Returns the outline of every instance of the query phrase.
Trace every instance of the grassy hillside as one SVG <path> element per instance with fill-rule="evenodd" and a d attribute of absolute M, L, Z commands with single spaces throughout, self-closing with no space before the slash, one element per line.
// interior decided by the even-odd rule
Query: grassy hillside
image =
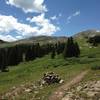
<path fill-rule="evenodd" d="M 66 41 L 67 37 L 63 37 L 49 36 L 39 36 L 35 37 L 32 37 L 25 39 L 14 42 L 17 44 L 24 43 L 34 43 L 32 42 L 36 43 L 39 42 L 40 43 L 44 43 L 42 44 L 47 43 L 54 43 L 58 41 L 63 41 L 61 42 Z"/>
<path fill-rule="evenodd" d="M 54 43 L 59 41 L 62 42 L 60 41 L 64 42 L 68 39 L 67 38 L 66 36 L 59 37 L 55 36 L 38 36 L 34 37 L 31 37 L 20 40 L 13 42 L 6 42 L 2 40 L 0 40 L 0 44 L 1 42 L 0 47 L 8 47 L 6 46 L 10 47 L 8 46 L 13 46 L 17 44 L 17 45 L 20 44 L 25 44 L 38 43 L 44 44 L 47 43 Z M 79 39 L 84 38 L 91 37 L 96 35 L 100 35 L 100 32 L 98 30 L 94 30 L 93 29 L 89 30 L 86 30 L 75 34 L 74 37 Z"/>
<path fill-rule="evenodd" d="M 39 36 L 35 37 L 32 37 L 20 40 L 13 42 L 6 42 L 2 44 L 0 44 L 0 48 L 9 47 L 22 44 L 30 44 L 37 43 L 44 44 L 51 43 L 55 43 L 59 41 L 61 42 L 65 42 L 67 39 L 67 37 L 59 37 L 45 36 Z"/>
<path fill-rule="evenodd" d="M 88 30 L 80 32 L 76 34 L 75 33 L 75 37 L 79 38 L 77 37 L 83 37 L 87 38 L 88 37 L 92 37 L 96 35 L 100 35 L 100 31 L 96 30 Z"/>
<path fill-rule="evenodd" d="M 1 93 L 5 91 L 10 90 L 8 89 L 14 86 L 17 86 L 21 84 L 24 84 L 31 81 L 31 82 L 35 83 L 34 82 L 39 80 L 43 75 L 44 72 L 53 71 L 58 74 L 65 80 L 70 80 L 70 78 L 76 75 L 81 71 L 89 67 L 88 66 L 87 64 L 80 66 L 74 58 L 72 59 L 68 59 L 68 61 L 66 61 L 61 58 L 59 58 L 59 57 L 54 60 L 53 60 L 48 56 L 45 57 L 40 59 L 38 59 L 36 60 L 31 62 L 25 63 L 23 63 L 19 65 L 12 68 L 10 68 L 10 72 L 6 73 L 0 73 L 0 91 Z M 52 85 L 50 91 L 47 92 L 50 92 L 52 88 Z M 57 85 L 53 86 L 54 87 Z"/>
<path fill-rule="evenodd" d="M 80 45 L 81 53 L 80 58 L 67 58 L 65 61 L 62 57 L 62 55 L 56 56 L 56 58 L 52 60 L 50 56 L 51 55 L 48 55 L 42 58 L 37 58 L 36 60 L 28 62 L 24 62 L 18 65 L 19 66 L 14 66 L 9 68 L 10 71 L 6 73 L 0 73 L 0 94 L 4 93 L 8 91 L 13 87 L 19 87 L 21 85 L 28 83 L 35 83 L 42 77 L 44 73 L 49 71 L 53 71 L 61 76 L 61 78 L 65 80 L 67 82 L 77 75 L 78 74 L 85 70 L 90 70 L 88 74 L 84 79 L 84 81 L 87 81 L 92 79 L 99 80 L 100 80 L 100 77 L 96 77 L 95 74 L 100 75 L 100 71 L 95 71 L 91 70 L 91 66 L 100 65 L 100 46 L 96 47 L 92 47 L 90 44 L 86 43 L 86 39 L 82 38 L 82 39 L 77 38 L 79 39 L 75 39 L 78 41 Z M 42 100 L 47 100 L 47 98 L 59 85 L 60 84 L 56 84 L 48 86 L 47 86 L 40 90 L 39 89 L 37 95 L 36 93 L 35 95 L 33 90 L 33 92 L 29 94 L 27 93 L 23 93 L 17 97 L 15 98 L 18 100 L 22 100 L 22 99 L 26 100 L 30 100 L 30 98 L 34 95 L 36 99 L 37 98 L 40 97 L 41 99 Z"/>

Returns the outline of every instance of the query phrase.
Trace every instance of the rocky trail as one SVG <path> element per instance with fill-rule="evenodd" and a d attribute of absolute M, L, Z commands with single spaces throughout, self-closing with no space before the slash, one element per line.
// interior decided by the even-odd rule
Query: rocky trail
<path fill-rule="evenodd" d="M 62 100 L 62 99 L 66 93 L 66 91 L 72 87 L 74 85 L 80 82 L 88 72 L 89 71 L 85 71 L 81 73 L 75 77 L 69 82 L 68 82 L 61 86 L 54 92 L 53 92 L 49 98 L 49 100 Z"/>
<path fill-rule="evenodd" d="M 39 87 L 36 85 L 32 83 L 26 83 L 28 84 L 23 84 L 18 87 L 14 87 L 7 92 L 2 94 L 0 94 L 0 98 L 1 100 L 7 98 L 10 100 L 15 100 L 13 99 L 19 96 L 24 93 L 28 93 L 27 94 L 32 92 L 32 94 L 34 90 L 34 93 L 38 91 L 37 90 L 41 89 L 41 87 Z M 66 92 L 70 87 L 71 89 L 71 86 L 75 85 L 75 84 L 80 82 L 84 77 L 87 73 L 89 71 L 85 71 L 81 73 L 72 79 L 70 82 L 64 83 L 64 85 L 63 85 L 58 88 L 57 89 L 56 91 L 52 93 L 50 97 L 47 99 L 52 100 L 61 100 L 64 96 Z M 33 98 L 32 100 L 34 100 Z"/>
<path fill-rule="evenodd" d="M 8 100 L 16 100 L 14 99 L 24 93 L 28 93 L 26 94 L 33 92 L 33 91 L 36 92 L 39 87 L 32 83 L 29 83 L 25 84 L 21 84 L 20 86 L 16 87 L 15 86 L 10 89 L 8 89 L 10 90 L 2 94 L 0 94 L 0 100 L 5 100 L 5 98 Z"/>

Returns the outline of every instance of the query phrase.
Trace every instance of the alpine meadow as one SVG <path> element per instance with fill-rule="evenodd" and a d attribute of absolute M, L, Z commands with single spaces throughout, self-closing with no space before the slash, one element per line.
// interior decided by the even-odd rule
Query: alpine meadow
<path fill-rule="evenodd" d="M 100 1 L 96 0 L 86 0 L 82 1 L 78 0 L 77 1 L 69 0 L 64 0 L 60 1 L 56 0 L 54 1 L 50 0 L 0 0 L 0 100 L 99 100 L 100 98 L 100 19 L 99 21 L 100 15 L 98 12 Z"/>

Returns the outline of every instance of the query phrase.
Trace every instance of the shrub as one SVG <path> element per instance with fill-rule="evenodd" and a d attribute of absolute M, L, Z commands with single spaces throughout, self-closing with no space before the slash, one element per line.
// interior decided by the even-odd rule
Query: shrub
<path fill-rule="evenodd" d="M 96 65 L 94 66 L 92 66 L 91 69 L 94 70 L 100 70 L 100 66 Z"/>

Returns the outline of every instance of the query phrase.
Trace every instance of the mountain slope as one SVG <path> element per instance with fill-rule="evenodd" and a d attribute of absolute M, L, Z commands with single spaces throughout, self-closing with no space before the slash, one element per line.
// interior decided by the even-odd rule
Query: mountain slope
<path fill-rule="evenodd" d="M 80 32 L 73 36 L 76 37 L 92 37 L 98 35 L 100 35 L 100 31 L 96 30 L 88 30 Z"/>
<path fill-rule="evenodd" d="M 62 41 L 62 42 L 67 40 L 67 37 L 61 37 L 47 36 L 38 36 L 36 37 L 32 37 L 25 39 L 24 39 L 14 42 L 16 44 L 22 44 L 35 43 L 39 43 L 37 42 L 42 43 L 54 43 L 58 41 Z"/>
<path fill-rule="evenodd" d="M 0 39 L 0 44 L 5 43 L 7 43 L 5 41 L 1 40 Z"/>

